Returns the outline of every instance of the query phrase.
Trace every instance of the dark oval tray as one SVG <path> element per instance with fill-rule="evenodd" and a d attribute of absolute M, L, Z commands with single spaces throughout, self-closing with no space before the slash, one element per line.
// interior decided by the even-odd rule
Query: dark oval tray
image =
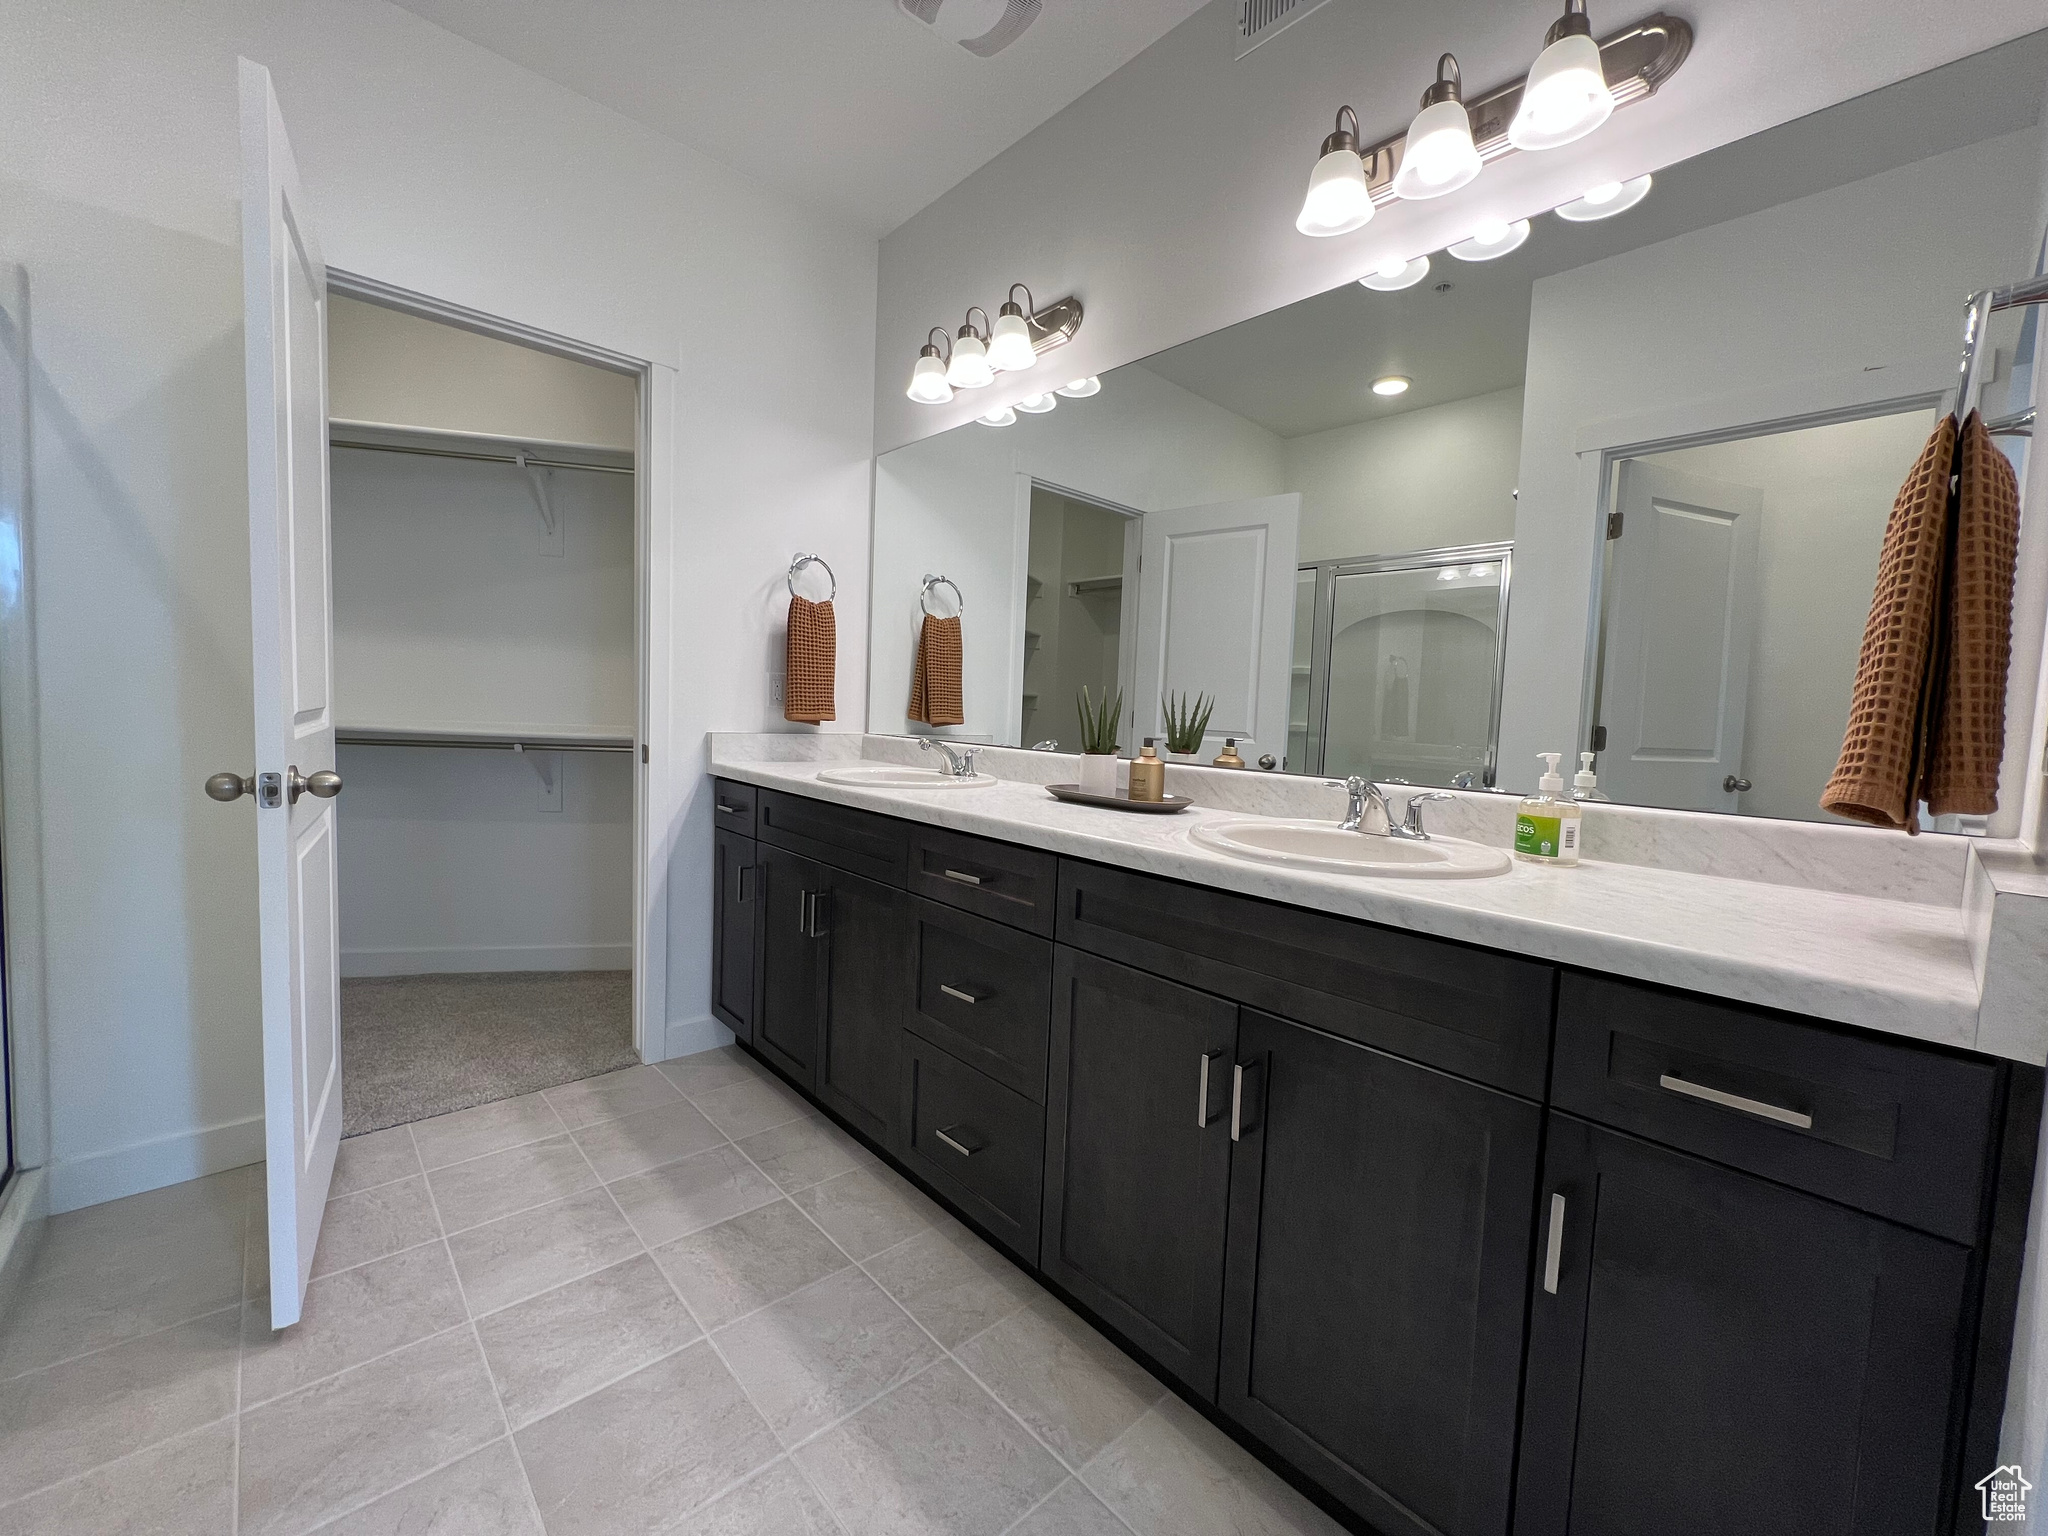
<path fill-rule="evenodd" d="M 1195 805 L 1191 798 L 1165 794 L 1159 801 L 1134 800 L 1121 793 L 1104 796 L 1085 791 L 1077 784 L 1047 784 L 1048 793 L 1058 800 L 1125 811 L 1152 814 L 1173 814 Z"/>

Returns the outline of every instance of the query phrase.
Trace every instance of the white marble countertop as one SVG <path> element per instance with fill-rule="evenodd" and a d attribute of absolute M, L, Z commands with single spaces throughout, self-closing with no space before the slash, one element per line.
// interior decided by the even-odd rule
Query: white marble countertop
<path fill-rule="evenodd" d="M 730 738 L 713 738 L 711 772 L 731 779 L 1292 905 L 1952 1046 L 1977 1049 L 1980 987 L 1964 908 L 1595 860 L 1567 869 L 1517 863 L 1507 875 L 1483 879 L 1421 880 L 1324 874 L 1245 862 L 1194 843 L 1189 832 L 1199 821 L 1245 814 L 1199 806 L 1175 816 L 1147 816 L 1055 802 L 1039 784 L 1007 780 L 981 788 L 881 789 L 819 783 L 817 773 L 834 762 L 760 760 Z M 2032 1044 L 2013 1043 L 2000 1053 L 2040 1060 Z M 844 762 L 856 749 L 819 753 Z"/>

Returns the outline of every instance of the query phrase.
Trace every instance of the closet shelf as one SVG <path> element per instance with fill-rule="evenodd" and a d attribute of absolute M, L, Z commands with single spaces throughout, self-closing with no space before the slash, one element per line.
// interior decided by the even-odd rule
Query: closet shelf
<path fill-rule="evenodd" d="M 462 432 L 336 418 L 329 421 L 329 446 L 511 464 L 523 453 L 530 467 L 581 470 L 617 474 L 633 474 L 633 450 L 594 444 L 509 437 L 495 434 Z"/>
<path fill-rule="evenodd" d="M 449 748 L 555 750 L 631 753 L 636 739 L 630 734 L 614 734 L 571 727 L 433 728 L 364 725 L 337 726 L 337 742 L 347 745 L 408 746 Z"/>
<path fill-rule="evenodd" d="M 1117 575 L 1078 579 L 1066 583 L 1068 596 L 1079 596 L 1092 593 L 1120 590 L 1123 584 L 1123 576 Z"/>

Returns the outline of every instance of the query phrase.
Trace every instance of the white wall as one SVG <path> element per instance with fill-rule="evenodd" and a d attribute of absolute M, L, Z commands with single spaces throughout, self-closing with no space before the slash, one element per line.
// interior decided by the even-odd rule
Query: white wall
<path fill-rule="evenodd" d="M 2016 189 L 2034 187 L 2041 154 L 2039 134 L 2027 129 L 1537 281 L 1533 296 L 1515 532 L 1515 589 L 1508 631 L 1500 752 L 1502 788 L 1529 788 L 1536 752 L 1562 747 L 1579 733 L 1594 574 L 1603 540 L 1598 515 L 1598 453 L 1585 448 L 1589 434 L 1641 441 L 1788 417 L 1858 397 L 1872 400 L 1942 388 L 1955 368 L 1961 296 L 2032 269 L 2034 208 Z"/>
<path fill-rule="evenodd" d="M 262 1149 L 251 807 L 206 801 L 203 777 L 252 756 L 235 56 L 270 66 L 330 263 L 672 369 L 675 411 L 653 429 L 675 448 L 674 567 L 662 570 L 674 612 L 672 733 L 650 744 L 656 845 L 671 850 L 667 1045 L 717 1038 L 708 1014 L 710 814 L 702 776 L 705 731 L 775 726 L 766 683 L 779 643 L 783 571 L 794 548 L 821 550 L 841 573 L 841 719 L 862 720 L 875 255 L 873 244 L 620 117 L 379 1 L 227 0 L 144 7 L 107 0 L 26 0 L 9 7 L 0 67 L 0 258 L 24 263 L 35 289 L 35 468 L 55 1204 L 66 1208 L 255 1159 Z M 802 335 L 807 366 L 793 372 L 763 336 Z"/>

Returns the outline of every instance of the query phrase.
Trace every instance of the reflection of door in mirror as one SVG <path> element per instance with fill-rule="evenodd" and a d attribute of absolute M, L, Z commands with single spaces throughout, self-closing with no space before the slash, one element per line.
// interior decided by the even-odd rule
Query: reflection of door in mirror
<path fill-rule="evenodd" d="M 1294 624 L 1289 697 L 1288 740 L 1283 767 L 1292 772 L 1311 772 L 1316 748 L 1311 739 L 1311 712 L 1314 636 L 1318 570 L 1312 566 L 1298 571 L 1294 607 Z"/>
<path fill-rule="evenodd" d="M 1080 723 L 1076 700 L 1084 685 L 1098 700 L 1114 689 L 1118 680 L 1126 514 L 1034 485 L 1031 498 L 1024 629 L 1021 745 L 1053 740 L 1065 751 L 1080 750 Z"/>

